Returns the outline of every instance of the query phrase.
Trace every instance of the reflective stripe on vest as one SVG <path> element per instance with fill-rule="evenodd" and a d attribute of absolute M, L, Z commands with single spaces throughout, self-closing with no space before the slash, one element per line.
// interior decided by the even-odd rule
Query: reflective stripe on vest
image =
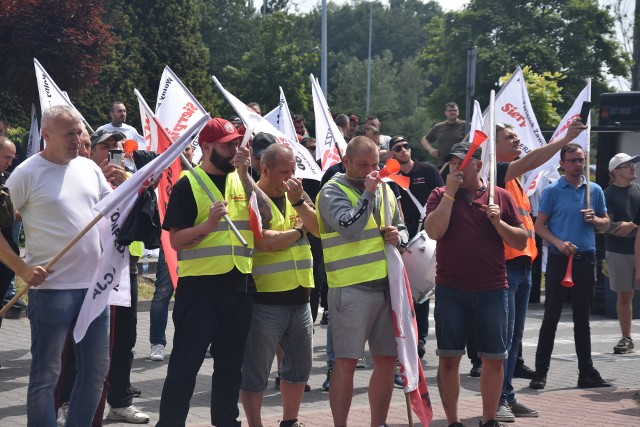
<path fill-rule="evenodd" d="M 387 267 L 384 242 L 380 231 L 380 227 L 376 222 L 372 213 L 365 227 L 360 235 L 354 239 L 343 236 L 336 232 L 329 232 L 317 209 L 317 213 L 320 229 L 328 286 L 332 288 L 342 287 L 382 279 L 387 276 Z M 360 195 L 355 190 L 331 179 L 327 185 L 335 185 L 343 191 L 353 207 L 357 205 Z M 382 191 L 387 191 L 391 205 L 391 212 L 395 212 L 396 206 L 395 197 L 386 184 L 382 184 Z M 376 194 L 379 199 L 379 210 L 381 218 L 381 224 L 385 223 L 383 199 L 377 190 Z M 318 196 L 317 204 L 321 202 Z"/>
<path fill-rule="evenodd" d="M 535 231 L 533 221 L 530 215 L 531 208 L 530 206 L 530 202 L 518 179 L 516 178 L 505 183 L 505 189 L 511 194 L 513 198 L 527 234 L 527 244 L 524 250 L 521 251 L 513 248 L 504 243 L 505 253 L 505 258 L 507 261 L 521 256 L 529 256 L 532 262 L 536 258 L 538 251 L 535 242 Z"/>
<path fill-rule="evenodd" d="M 258 292 L 281 292 L 295 289 L 299 286 L 310 288 L 314 286 L 313 275 L 313 264 L 310 244 L 305 236 L 291 244 L 288 248 L 274 251 L 263 251 L 256 249 L 254 256 L 252 273 Z M 285 197 L 285 210 L 284 215 L 272 200 L 271 203 L 272 219 L 270 223 L 270 230 L 279 231 L 285 231 L 293 229 L 296 225 L 299 216 L 289 201 Z"/>
<path fill-rule="evenodd" d="M 253 234 L 249 228 L 249 217 L 248 200 L 237 172 L 229 173 L 226 177 L 224 197 L 206 173 L 199 166 L 195 170 L 216 200 L 228 200 L 229 217 L 248 244 L 247 249 L 242 245 L 223 218 L 214 231 L 209 234 L 195 246 L 178 252 L 178 273 L 180 277 L 217 275 L 227 273 L 235 267 L 244 274 L 251 273 L 253 244 Z M 191 172 L 185 174 L 189 180 L 198 211 L 194 226 L 207 220 L 212 202 Z"/>

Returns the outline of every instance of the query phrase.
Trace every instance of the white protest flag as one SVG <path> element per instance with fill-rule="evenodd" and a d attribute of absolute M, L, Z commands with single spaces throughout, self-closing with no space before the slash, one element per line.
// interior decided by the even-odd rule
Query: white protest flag
<path fill-rule="evenodd" d="M 557 179 L 560 176 L 557 170 L 559 166 L 560 154 L 558 151 L 552 158 L 542 165 L 528 174 L 524 184 L 527 193 L 530 197 L 535 191 L 538 186 L 545 187 L 549 180 Z M 583 102 L 587 101 L 591 101 L 591 79 L 588 79 L 587 84 L 575 100 L 573 104 L 561 121 L 549 142 L 550 143 L 566 135 L 572 121 L 579 118 Z M 590 146 L 590 114 L 586 124 L 588 128 L 571 142 L 581 146 L 584 151 L 586 156 L 589 156 Z"/>
<path fill-rule="evenodd" d="M 129 258 L 128 247 L 119 245 L 116 240 L 120 230 L 138 196 L 176 160 L 189 143 L 189 135 L 197 129 L 201 129 L 210 117 L 205 115 L 192 125 L 192 129 L 181 136 L 164 152 L 138 171 L 95 206 L 95 210 L 104 216 L 98 224 L 103 252 L 92 280 L 93 286 L 89 288 L 79 314 L 74 333 L 75 342 L 82 340 L 90 323 L 103 311 L 108 299 L 108 292 L 118 284 L 119 274 L 128 267 Z M 153 122 L 157 128 L 164 129 L 154 115 Z"/>
<path fill-rule="evenodd" d="M 279 105 L 263 117 L 291 141 L 297 141 L 298 139 L 293 121 L 285 96 L 281 87 L 279 87 L 280 95 Z"/>
<path fill-rule="evenodd" d="M 400 366 L 400 374 L 403 384 L 404 393 L 408 395 L 411 403 L 411 407 L 421 421 L 423 426 L 428 427 L 433 417 L 433 411 L 424 373 L 416 350 L 418 339 L 418 334 L 412 295 L 410 285 L 401 255 L 394 245 L 386 243 L 386 255 L 391 304 L 398 359 Z M 386 189 L 383 184 L 382 190 L 385 222 L 387 226 L 391 224 L 392 214 Z"/>
<path fill-rule="evenodd" d="M 287 137 L 264 118 L 258 114 L 224 88 L 215 76 L 211 76 L 214 82 L 236 112 L 244 124 L 247 130 L 255 133 L 262 132 L 273 135 L 278 143 L 282 143 L 292 149 L 296 159 L 296 170 L 295 177 L 302 178 L 321 180 L 322 174 L 320 169 L 308 150 L 299 143 L 297 139 L 291 140 Z"/>
<path fill-rule="evenodd" d="M 39 62 L 34 57 L 34 64 L 38 87 L 41 110 L 41 114 L 49 107 L 57 105 L 67 105 L 78 111 L 72 103 L 67 95 L 59 88 Z M 81 116 L 84 123 L 87 123 L 85 119 Z"/>
<path fill-rule="evenodd" d="M 532 108 L 529 98 L 525 80 L 521 69 L 519 66 L 496 96 L 495 101 L 495 122 L 513 126 L 516 133 L 520 140 L 520 148 L 522 157 L 534 149 L 547 144 L 543 136 Z M 489 110 L 485 110 L 483 116 L 487 125 L 486 117 Z M 485 129 L 485 134 L 489 134 L 488 129 Z"/>
<path fill-rule="evenodd" d="M 40 132 L 37 119 L 36 113 L 36 109 L 35 104 L 32 104 L 31 109 L 31 124 L 27 142 L 26 151 L 26 158 L 30 157 L 40 151 Z"/>
<path fill-rule="evenodd" d="M 316 152 L 317 160 L 321 160 L 322 170 L 324 171 L 334 164 L 339 163 L 346 150 L 346 143 L 344 137 L 338 128 L 334 121 L 323 93 L 315 77 L 311 74 L 310 76 L 314 109 L 316 133 L 316 142 L 319 148 Z"/>
<path fill-rule="evenodd" d="M 161 78 L 156 103 L 155 114 L 160 123 L 164 124 L 167 131 L 172 140 L 176 140 L 193 123 L 200 119 L 206 112 L 205 110 L 193 96 L 171 69 L 167 66 L 164 70 Z M 197 162 L 201 157 L 201 151 L 195 139 L 198 133 L 190 135 L 192 136 L 191 144 L 194 149 L 194 161 Z M 154 152 L 158 147 L 154 147 Z"/>

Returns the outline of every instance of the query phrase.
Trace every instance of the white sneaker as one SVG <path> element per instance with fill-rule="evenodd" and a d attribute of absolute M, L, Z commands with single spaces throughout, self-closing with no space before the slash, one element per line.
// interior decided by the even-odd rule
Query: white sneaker
<path fill-rule="evenodd" d="M 68 412 L 69 402 L 64 402 L 61 406 L 58 411 L 57 424 L 59 426 L 65 426 L 68 415 Z"/>
<path fill-rule="evenodd" d="M 138 424 L 146 423 L 150 420 L 149 416 L 143 413 L 137 408 L 132 405 L 128 407 L 118 408 L 110 408 L 106 418 L 110 420 L 115 420 Z"/>
<path fill-rule="evenodd" d="M 165 346 L 161 344 L 152 344 L 149 359 L 153 361 L 163 361 L 164 359 L 164 350 Z"/>

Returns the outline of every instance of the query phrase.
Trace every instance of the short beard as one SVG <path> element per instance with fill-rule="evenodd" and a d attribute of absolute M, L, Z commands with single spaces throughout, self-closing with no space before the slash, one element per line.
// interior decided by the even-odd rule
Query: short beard
<path fill-rule="evenodd" d="M 231 164 L 229 159 L 226 159 L 218 156 L 216 152 L 212 150 L 210 157 L 210 162 L 218 169 L 227 174 L 233 172 L 237 168 Z"/>

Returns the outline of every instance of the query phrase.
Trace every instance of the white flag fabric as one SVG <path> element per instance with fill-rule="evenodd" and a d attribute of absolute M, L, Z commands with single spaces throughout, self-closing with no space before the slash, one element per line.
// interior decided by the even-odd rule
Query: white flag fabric
<path fill-rule="evenodd" d="M 34 57 L 34 64 L 38 87 L 41 110 L 41 114 L 49 107 L 57 105 L 66 105 L 71 107 L 78 111 L 72 103 L 67 95 L 59 88 L 39 62 Z M 87 123 L 85 119 L 81 116 L 83 121 Z"/>
<path fill-rule="evenodd" d="M 536 190 L 538 186 L 546 187 L 547 183 L 560 177 L 558 170 L 560 158 L 560 153 L 558 152 L 548 161 L 527 175 L 524 185 L 528 196 L 531 196 Z M 587 101 L 591 101 L 591 79 L 588 79 L 587 84 L 578 96 L 569 110 L 562 119 L 549 142 L 549 144 L 566 134 L 572 121 L 579 118 L 583 102 Z M 590 148 L 590 113 L 586 125 L 589 127 L 571 142 L 581 146 L 584 151 L 586 156 L 589 156 Z"/>
<path fill-rule="evenodd" d="M 320 181 L 322 177 L 321 170 L 307 149 L 300 144 L 297 139 L 291 140 L 276 128 L 267 120 L 258 114 L 224 88 L 215 76 L 211 76 L 214 82 L 234 109 L 245 125 L 246 129 L 256 133 L 261 132 L 267 133 L 273 135 L 278 143 L 281 143 L 291 148 L 296 158 L 296 171 L 295 176 L 298 178 L 314 179 Z"/>
<path fill-rule="evenodd" d="M 116 275 L 127 267 L 129 260 L 128 247 L 123 247 L 117 244 L 117 237 L 124 222 L 139 194 L 162 174 L 164 170 L 176 160 L 190 141 L 189 136 L 193 131 L 201 129 L 209 119 L 209 115 L 205 115 L 192 125 L 192 130 L 184 133 L 163 153 L 139 170 L 131 177 L 95 206 L 95 210 L 104 216 L 98 223 L 103 251 L 92 281 L 93 285 L 88 291 L 79 314 L 74 333 L 75 342 L 82 340 L 90 323 L 99 315 L 107 304 L 108 290 L 113 289 L 117 284 Z M 162 128 L 161 124 L 153 117 L 154 125 Z"/>
<path fill-rule="evenodd" d="M 193 124 L 206 114 L 205 110 L 170 68 L 166 66 L 163 72 L 158 93 L 155 111 L 155 114 L 159 122 L 165 125 L 165 129 L 171 138 L 171 140 L 175 140 Z M 157 152 L 157 145 L 152 149 Z M 191 137 L 198 136 L 192 133 Z M 192 145 L 197 146 L 192 140 Z"/>
<path fill-rule="evenodd" d="M 400 254 L 396 247 L 386 242 L 385 246 L 392 313 L 398 359 L 400 366 L 400 374 L 403 384 L 404 393 L 408 395 L 411 403 L 411 407 L 425 427 L 429 426 L 433 416 L 433 411 L 430 397 L 423 371 L 417 352 L 418 332 L 409 280 Z M 386 190 L 383 185 L 382 193 L 383 198 L 385 225 L 391 225 L 392 214 Z"/>
<path fill-rule="evenodd" d="M 264 118 L 287 137 L 288 140 L 293 141 L 297 141 L 298 139 L 292 117 L 283 91 L 281 87 L 279 87 L 280 95 L 279 105 L 264 116 Z"/>
<path fill-rule="evenodd" d="M 499 123 L 512 125 L 520 140 L 520 148 L 522 152 L 521 156 L 524 156 L 534 149 L 546 145 L 546 141 L 543 136 L 532 108 L 522 70 L 519 66 L 496 96 L 495 101 L 495 122 Z M 488 108 L 483 115 L 486 124 L 486 117 L 488 113 Z"/>
<path fill-rule="evenodd" d="M 326 100 L 316 78 L 311 74 L 310 76 L 312 91 L 314 109 L 317 147 L 320 147 L 316 151 L 317 160 L 321 160 L 322 170 L 324 171 L 334 164 L 339 163 L 346 150 L 346 142 L 344 137 L 335 123 L 332 116 Z"/>
<path fill-rule="evenodd" d="M 36 109 L 35 104 L 32 104 L 31 109 L 31 124 L 27 142 L 26 151 L 26 158 L 30 157 L 40 151 L 40 132 L 36 113 Z"/>

